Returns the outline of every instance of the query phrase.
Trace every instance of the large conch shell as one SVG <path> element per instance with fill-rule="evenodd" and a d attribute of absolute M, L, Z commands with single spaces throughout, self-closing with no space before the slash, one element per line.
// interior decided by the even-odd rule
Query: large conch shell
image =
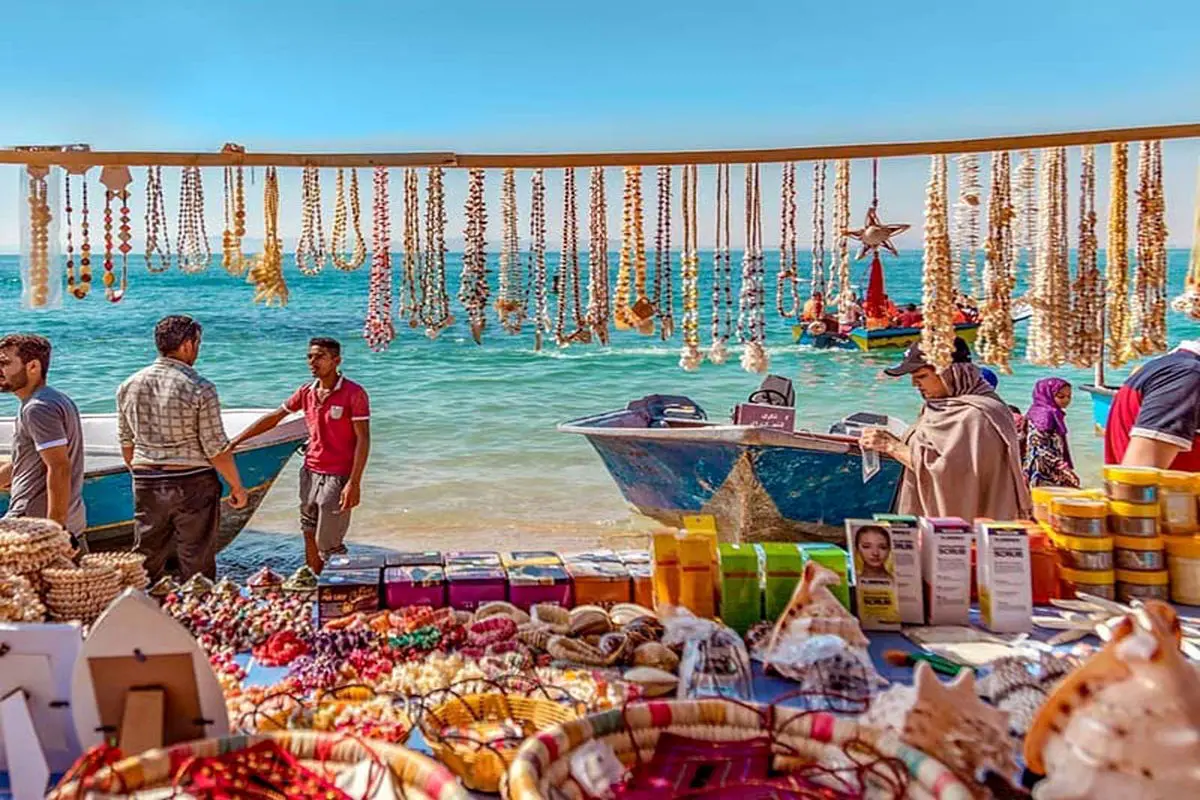
<path fill-rule="evenodd" d="M 1179 623 L 1173 608 L 1159 601 L 1149 601 L 1113 626 L 1111 641 L 1059 684 L 1035 717 L 1025 743 L 1025 760 L 1031 770 L 1047 776 L 1032 792 L 1037 800 L 1100 800 L 1110 798 L 1137 798 L 1141 800 L 1172 800 L 1200 796 L 1200 671 L 1186 660 L 1179 649 Z"/>
<path fill-rule="evenodd" d="M 788 605 L 776 624 L 766 649 L 767 659 L 783 635 L 805 635 L 832 634 L 838 636 L 854 647 L 866 648 L 869 643 L 856 619 L 847 611 L 827 587 L 836 584 L 842 579 L 836 573 L 814 561 L 809 561 Z"/>

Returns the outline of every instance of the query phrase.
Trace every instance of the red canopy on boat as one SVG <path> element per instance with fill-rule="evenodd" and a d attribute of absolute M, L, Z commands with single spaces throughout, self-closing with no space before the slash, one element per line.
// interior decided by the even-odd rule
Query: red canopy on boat
<path fill-rule="evenodd" d="M 873 254 L 869 275 L 868 285 L 864 303 L 864 311 L 867 318 L 878 318 L 886 315 L 887 307 L 882 264 L 877 249 Z"/>

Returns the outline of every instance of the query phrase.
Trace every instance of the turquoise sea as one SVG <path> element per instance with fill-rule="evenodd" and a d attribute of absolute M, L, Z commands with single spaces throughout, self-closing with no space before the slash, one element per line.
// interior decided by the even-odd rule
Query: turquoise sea
<path fill-rule="evenodd" d="M 316 278 L 302 277 L 289 257 L 284 265 L 292 297 L 285 309 L 255 307 L 250 286 L 220 269 L 219 255 L 204 275 L 146 274 L 142 258 L 131 259 L 130 290 L 123 303 L 107 304 L 99 287 L 83 302 L 68 296 L 62 308 L 37 313 L 21 309 L 17 256 L 0 256 L 0 331 L 34 330 L 52 338 L 55 349 L 51 380 L 90 412 L 113 411 L 115 388 L 123 378 L 153 358 L 152 325 L 165 313 L 190 313 L 206 326 L 198 368 L 218 385 L 225 406 L 275 407 L 306 379 L 305 348 L 310 335 L 333 335 L 344 342 L 345 373 L 368 388 L 372 401 L 373 449 L 361 508 L 355 515 L 352 538 L 393 547 L 429 542 L 442 547 L 594 542 L 645 528 L 626 507 L 595 453 L 583 439 L 555 432 L 557 422 L 625 405 L 629 399 L 656 392 L 687 394 L 718 418 L 756 387 L 761 377 L 742 371 L 735 354 L 727 363 L 686 374 L 678 368 L 679 339 L 666 343 L 630 332 L 615 333 L 611 347 L 578 346 L 534 352 L 532 330 L 509 337 L 491 317 L 482 348 L 470 340 L 457 299 L 452 300 L 457 323 L 435 341 L 398 323 L 398 339 L 386 353 L 371 354 L 360 336 L 366 304 L 367 269 L 348 274 L 329 269 Z M 796 382 L 797 425 L 824 431 L 832 421 L 861 408 L 913 419 L 920 405 L 907 381 L 889 379 L 879 372 L 892 358 L 841 351 L 816 351 L 791 344 L 790 325 L 775 313 L 774 282 L 779 254 L 767 255 L 771 370 Z M 259 510 L 252 527 L 268 532 L 296 532 L 294 463 Z M 1096 480 L 1102 445 L 1093 435 L 1087 396 L 1080 392 L 1069 413 L 1073 449 L 1087 479 Z M 905 252 L 885 262 L 889 294 L 898 302 L 920 300 L 920 252 Z M 1053 372 L 1018 362 L 1013 376 L 1001 377 L 1000 392 L 1010 403 L 1026 407 L 1034 381 Z M 1188 255 L 1183 249 L 1170 252 L 1170 294 L 1181 291 Z M 1170 341 L 1200 334 L 1200 326 L 1172 312 Z M 708 339 L 708 284 L 702 279 L 701 336 Z M 1079 383 L 1090 382 L 1091 372 L 1066 368 L 1053 371 Z M 450 257 L 450 295 L 456 299 L 460 259 Z M 12 415 L 16 402 L 0 397 L 0 415 Z M 702 259 L 702 277 L 710 272 L 711 256 Z M 1026 322 L 1018 329 L 1022 353 Z M 551 275 L 558 257 L 549 255 Z"/>

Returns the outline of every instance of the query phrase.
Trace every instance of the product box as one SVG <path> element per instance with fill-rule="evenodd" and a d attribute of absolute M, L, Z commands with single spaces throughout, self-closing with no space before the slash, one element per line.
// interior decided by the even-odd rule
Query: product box
<path fill-rule="evenodd" d="M 376 570 L 326 570 L 319 576 L 317 592 L 317 605 L 318 623 L 323 624 L 331 620 L 361 612 L 366 613 L 377 612 L 380 608 L 380 572 Z"/>
<path fill-rule="evenodd" d="M 850 592 L 850 573 L 849 556 L 846 550 L 834 544 L 822 542 L 802 543 L 797 545 L 802 557 L 802 565 L 810 561 L 814 561 L 838 574 L 841 579 L 838 585 L 828 587 L 832 593 L 839 601 L 847 611 L 852 611 Z"/>
<path fill-rule="evenodd" d="M 925 588 L 926 620 L 929 625 L 969 625 L 971 570 L 971 550 L 975 537 L 971 525 L 960 518 L 932 518 L 920 517 L 919 522 L 923 581 Z"/>
<path fill-rule="evenodd" d="M 445 554 L 445 566 L 474 566 L 501 567 L 502 563 L 499 553 L 488 551 L 452 551 Z"/>
<path fill-rule="evenodd" d="M 331 556 L 325 563 L 325 569 L 336 570 L 363 570 L 382 569 L 385 565 L 385 556 L 381 554 L 363 554 L 340 554 Z"/>
<path fill-rule="evenodd" d="M 712 618 L 716 612 L 715 601 L 716 583 L 715 568 L 715 539 L 707 533 L 696 534 L 686 533 L 678 536 L 680 582 L 679 587 L 679 605 L 701 618 Z"/>
<path fill-rule="evenodd" d="M 647 550 L 624 550 L 616 552 L 618 557 L 625 565 L 644 564 L 649 565 L 651 562 L 651 553 Z"/>
<path fill-rule="evenodd" d="M 509 602 L 526 611 L 530 609 L 532 605 L 544 603 L 570 608 L 572 604 L 572 583 L 567 571 L 561 564 L 520 563 L 507 566 Z"/>
<path fill-rule="evenodd" d="M 523 551 L 512 551 L 502 555 L 502 562 L 505 567 L 520 564 L 543 565 L 562 565 L 561 557 L 555 551 L 533 550 L 525 550 Z"/>
<path fill-rule="evenodd" d="M 751 626 L 762 620 L 762 592 L 759 579 L 757 550 L 750 544 L 720 544 L 719 549 L 719 594 L 720 600 L 718 612 L 723 623 L 744 636 Z"/>
<path fill-rule="evenodd" d="M 887 522 L 891 537 L 892 555 L 901 623 L 923 625 L 925 621 L 924 599 L 918 518 L 914 516 L 876 513 L 872 516 L 876 521 Z"/>
<path fill-rule="evenodd" d="M 1026 525 L 1018 522 L 977 522 L 978 581 L 980 609 L 983 625 L 993 632 L 1012 633 L 1027 632 L 1032 629 L 1033 602 L 1029 534 Z"/>
<path fill-rule="evenodd" d="M 872 520 L 847 520 L 845 522 L 855 595 L 857 615 L 864 630 L 896 630 L 901 626 L 890 530 L 888 524 Z"/>
<path fill-rule="evenodd" d="M 385 555 L 385 567 L 400 566 L 444 566 L 443 555 L 438 551 L 416 551 L 412 552 L 393 552 Z"/>
<path fill-rule="evenodd" d="M 654 609 L 654 594 L 653 571 L 652 566 L 648 563 L 632 563 L 626 565 L 631 577 L 633 588 L 633 602 L 648 609 Z"/>
<path fill-rule="evenodd" d="M 677 535 L 673 532 L 655 532 L 652 538 L 652 561 L 654 592 L 654 608 L 661 609 L 677 606 L 679 602 L 679 556 Z"/>
<path fill-rule="evenodd" d="M 385 567 L 383 574 L 383 589 L 385 606 L 390 609 L 397 609 L 412 606 L 430 606 L 436 608 L 444 607 L 447 603 L 447 582 L 444 568 L 439 565 L 419 565 Z"/>
<path fill-rule="evenodd" d="M 764 619 L 771 621 L 777 620 L 785 610 L 803 573 L 804 557 L 799 547 L 793 543 L 763 543 L 755 545 L 758 557 L 758 568 L 764 601 Z"/>
<path fill-rule="evenodd" d="M 566 568 L 573 584 L 575 605 L 596 605 L 607 608 L 618 603 L 632 602 L 632 581 L 628 568 L 618 560 L 593 559 L 589 553 L 582 556 L 567 556 Z"/>
<path fill-rule="evenodd" d="M 455 609 L 472 611 L 486 602 L 507 601 L 507 575 L 500 565 L 475 565 L 467 563 L 452 565 L 448 564 L 445 569 L 448 586 L 447 596 L 448 604 Z"/>

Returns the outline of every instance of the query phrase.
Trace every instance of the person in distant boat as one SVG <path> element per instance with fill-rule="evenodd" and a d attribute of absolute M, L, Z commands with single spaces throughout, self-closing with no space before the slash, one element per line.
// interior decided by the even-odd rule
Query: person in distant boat
<path fill-rule="evenodd" d="M 861 447 L 891 456 L 906 467 L 897 506 L 897 513 L 935 517 L 955 516 L 970 520 L 980 517 L 1005 520 L 1026 518 L 1032 507 L 1020 460 L 1020 445 L 1011 412 L 971 363 L 953 363 L 940 371 L 926 360 L 918 343 L 912 344 L 899 364 L 884 371 L 895 378 L 908 374 L 925 401 L 918 419 L 902 439 L 881 428 L 866 429 L 861 438 Z"/>
<path fill-rule="evenodd" d="M 1200 340 L 1182 341 L 1172 352 L 1149 361 L 1126 379 L 1114 398 L 1105 431 L 1105 463 L 1129 466 L 1145 466 L 1195 472 L 1200 472 Z"/>
<path fill-rule="evenodd" d="M 1033 391 L 1032 404 L 1025 415 L 1027 433 L 1026 446 L 1023 451 L 1023 465 L 1030 486 L 1058 486 L 1076 488 L 1080 487 L 1080 479 L 1074 470 L 1068 440 L 1065 409 L 1070 405 L 1072 398 L 1072 385 L 1064 379 L 1053 377 L 1036 381 Z"/>
<path fill-rule="evenodd" d="M 259 419 L 233 441 L 233 446 L 272 429 L 292 413 L 304 412 L 309 438 L 300 475 L 300 517 L 305 544 L 306 564 L 319 573 L 330 556 L 346 552 L 345 539 L 350 524 L 351 510 L 360 504 L 362 479 L 370 452 L 369 401 L 366 391 L 341 373 L 341 344 L 333 338 L 317 337 L 310 341 L 307 358 L 314 381 L 301 386 L 279 409 Z"/>
<path fill-rule="evenodd" d="M 86 553 L 86 511 L 82 497 L 85 468 L 81 417 L 75 404 L 67 395 L 46 384 L 53 349 L 48 339 L 34 334 L 13 334 L 0 338 L 0 392 L 15 394 L 21 405 L 14 421 L 11 461 L 0 465 L 0 488 L 10 490 L 10 502 L 5 517 L 35 517 L 52 519 L 68 531 L 75 546 Z"/>
<path fill-rule="evenodd" d="M 923 322 L 923 315 L 917 308 L 915 304 L 910 303 L 906 306 L 904 311 L 900 313 L 898 321 L 898 326 L 904 328 L 918 328 L 922 326 Z"/>
<path fill-rule="evenodd" d="M 223 477 L 230 486 L 230 508 L 242 509 L 249 503 L 226 436 L 216 387 L 193 369 L 201 347 L 201 325 L 189 316 L 175 315 L 162 318 L 155 326 L 154 336 L 159 358 L 124 381 L 117 390 L 118 436 L 125 462 L 132 472 L 134 495 L 134 534 L 137 550 L 146 556 L 145 567 L 153 582 L 164 574 L 173 553 L 177 558 L 179 574 L 185 580 L 199 573 L 214 580 Z"/>

